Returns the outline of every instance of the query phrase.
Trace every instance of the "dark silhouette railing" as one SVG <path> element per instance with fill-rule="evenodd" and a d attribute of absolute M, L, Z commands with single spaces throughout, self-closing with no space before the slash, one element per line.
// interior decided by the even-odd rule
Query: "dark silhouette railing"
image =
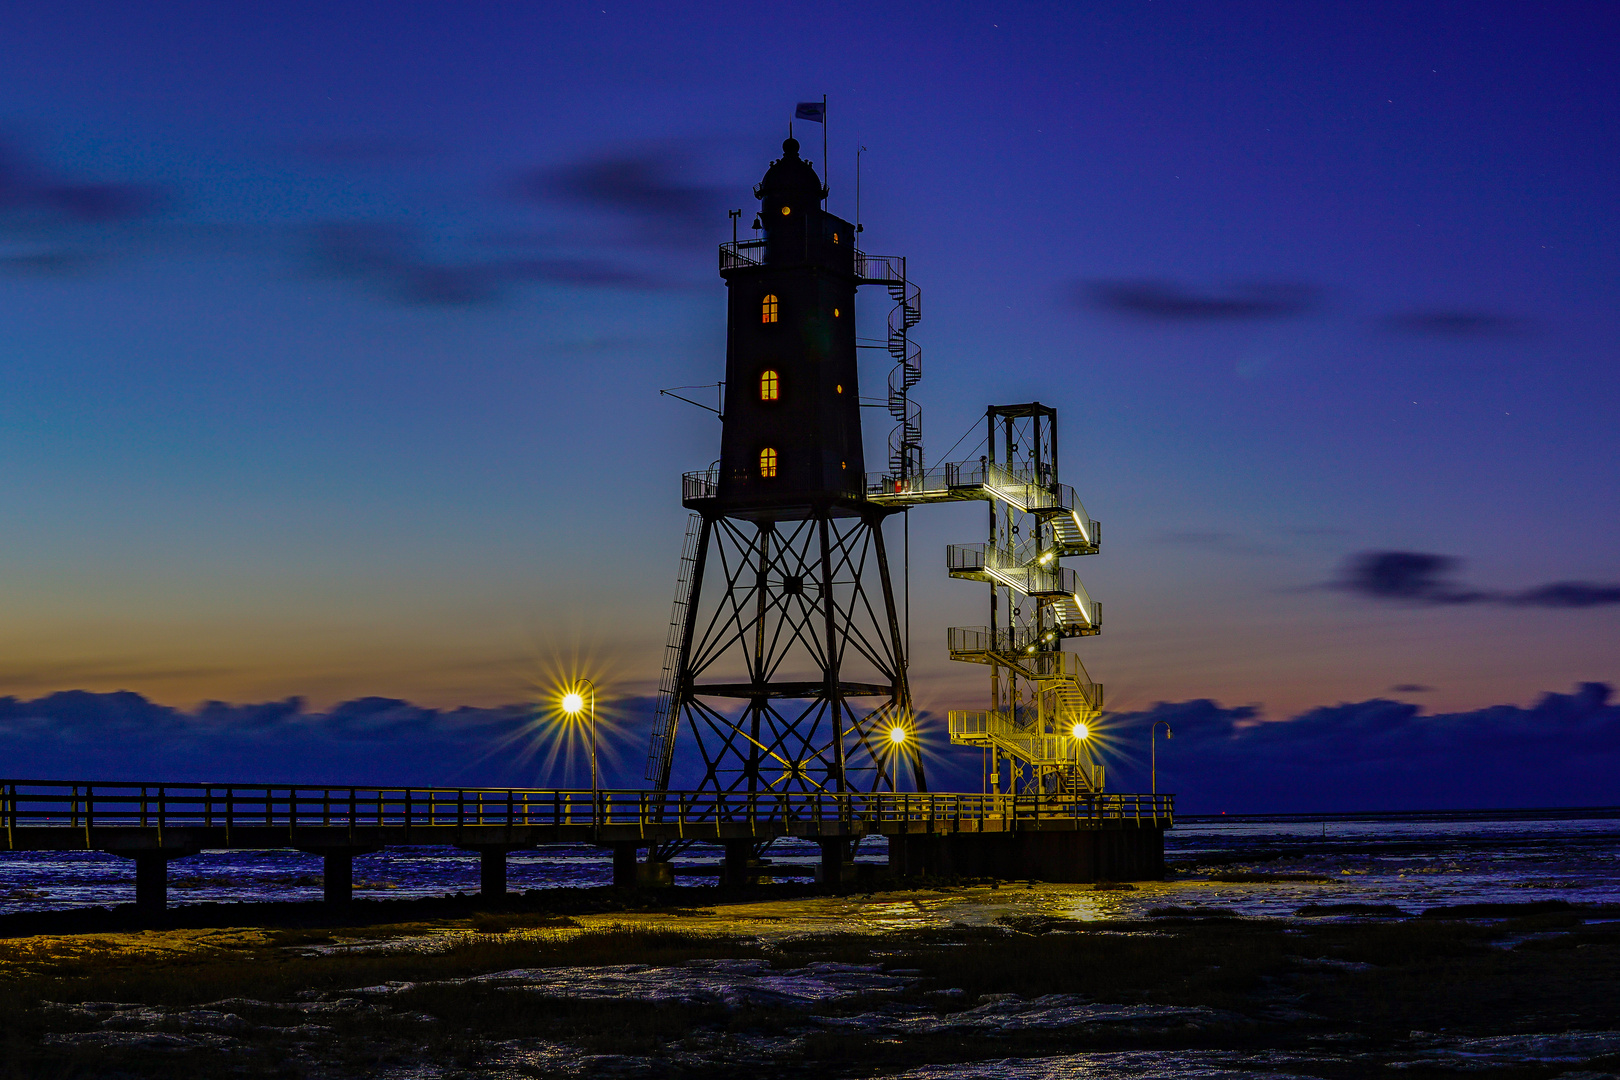
<path fill-rule="evenodd" d="M 731 793 L 642 790 L 591 790 L 137 783 L 0 780 L 0 823 L 8 847 L 15 847 L 17 829 L 45 827 L 88 830 L 114 828 L 381 827 L 507 826 L 512 827 L 711 824 L 743 822 L 774 828 L 801 822 L 845 822 L 880 829 L 890 823 L 996 821 L 1007 827 L 1059 820 L 1172 823 L 1173 796 L 1148 794 L 1008 795 L 941 793 Z"/>

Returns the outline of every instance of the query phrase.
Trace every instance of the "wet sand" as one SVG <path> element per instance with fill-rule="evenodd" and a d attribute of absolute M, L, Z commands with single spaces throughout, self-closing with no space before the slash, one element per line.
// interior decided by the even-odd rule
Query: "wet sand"
<path fill-rule="evenodd" d="M 1404 914 L 1333 906 L 1332 882 L 1285 880 L 1153 882 L 1130 889 L 1000 883 L 837 894 L 790 886 L 733 893 L 698 888 L 641 896 L 586 889 L 531 893 L 492 910 L 471 898 L 357 905 L 348 920 L 320 916 L 319 905 L 223 905 L 171 912 L 167 925 L 24 935 L 12 916 L 0 930 L 0 1031 L 12 1076 L 334 1077 L 750 1076 L 958 1078 L 1309 1077 L 1484 1075 L 1503 1079 L 1620 1076 L 1620 910 L 1547 903 Z M 1225 915 L 1220 903 L 1269 896 L 1318 915 L 1281 918 Z"/>

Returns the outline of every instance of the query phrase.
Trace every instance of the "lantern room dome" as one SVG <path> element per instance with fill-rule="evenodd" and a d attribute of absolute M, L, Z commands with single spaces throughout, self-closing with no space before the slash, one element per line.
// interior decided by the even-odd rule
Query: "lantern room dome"
<path fill-rule="evenodd" d="M 760 184 L 753 190 L 757 199 L 814 205 L 819 204 L 825 195 L 825 189 L 812 165 L 799 156 L 799 142 L 791 137 L 783 142 L 783 156 L 771 164 Z"/>

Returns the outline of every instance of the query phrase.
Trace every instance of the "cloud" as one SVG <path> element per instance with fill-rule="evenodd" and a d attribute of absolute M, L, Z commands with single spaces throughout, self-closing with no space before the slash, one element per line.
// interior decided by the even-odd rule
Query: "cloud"
<path fill-rule="evenodd" d="M 1505 602 L 1521 606 L 1556 608 L 1584 608 L 1620 604 L 1620 585 L 1607 585 L 1579 582 L 1558 582 L 1541 586 L 1507 597 Z"/>
<path fill-rule="evenodd" d="M 318 276 L 362 282 L 403 302 L 433 305 L 475 304 L 494 299 L 497 293 L 492 282 L 478 268 L 433 262 L 424 256 L 416 233 L 403 227 L 379 223 L 327 222 L 307 230 L 307 266 Z"/>
<path fill-rule="evenodd" d="M 387 223 L 328 222 L 306 230 L 305 266 L 317 276 L 356 282 L 402 303 L 427 306 L 472 306 L 498 301 L 513 283 L 544 282 L 576 285 L 657 288 L 663 283 L 629 268 L 591 259 L 525 256 L 519 257 L 495 256 L 462 261 L 441 260 L 429 257 L 419 231 Z"/>
<path fill-rule="evenodd" d="M 1465 712 L 1425 715 L 1420 706 L 1381 698 L 1318 708 L 1287 720 L 1256 723 L 1250 707 L 1225 708 L 1209 700 L 1158 704 L 1147 710 L 1114 716 L 1102 731 L 1117 750 L 1109 764 L 1110 786 L 1118 791 L 1147 789 L 1146 750 L 1150 726 L 1168 721 L 1174 737 L 1156 747 L 1160 791 L 1176 791 L 1181 812 L 1294 812 L 1526 806 L 1612 805 L 1620 801 L 1620 710 L 1605 683 L 1583 683 L 1571 694 L 1546 693 L 1534 706 L 1498 705 Z"/>
<path fill-rule="evenodd" d="M 1174 737 L 1157 743 L 1159 790 L 1177 792 L 1181 812 L 1269 812 L 1620 804 L 1620 713 L 1605 683 L 1584 683 L 1571 694 L 1545 694 L 1534 706 L 1498 705 L 1465 712 L 1425 715 L 1419 706 L 1380 698 L 1314 709 L 1284 721 L 1261 721 L 1257 706 L 1228 707 L 1207 699 L 1155 704 L 1151 709 L 1112 715 L 1099 728 L 1113 792 L 1147 790 L 1147 736 L 1154 723 L 1168 722 Z M 0 697 L 0 737 L 10 775 L 41 779 L 248 783 L 546 786 L 565 780 L 550 764 L 558 733 L 541 725 L 532 705 L 437 710 L 394 698 L 366 697 L 312 713 L 298 697 L 252 704 L 208 702 L 189 712 L 154 703 L 133 692 L 62 691 L 30 701 Z M 618 703 L 609 735 L 603 736 L 604 783 L 639 788 L 653 699 L 637 698 Z M 978 753 L 944 748 L 928 762 L 933 789 L 978 791 Z M 689 773 L 695 757 L 685 739 L 677 744 L 677 774 Z"/>
<path fill-rule="evenodd" d="M 1484 594 L 1462 588 L 1447 580 L 1449 573 L 1462 562 L 1454 557 L 1433 554 L 1392 551 L 1363 552 L 1348 559 L 1339 587 L 1348 592 L 1375 599 L 1441 604 L 1458 604 L 1473 603 L 1487 598 Z"/>
<path fill-rule="evenodd" d="M 161 776 L 179 781 L 450 784 L 535 784 L 534 754 L 521 752 L 536 741 L 533 710 L 526 707 L 438 710 L 395 699 L 371 697 L 342 703 L 325 712 L 309 712 L 300 698 L 253 704 L 205 703 L 190 713 L 154 703 L 133 692 L 99 693 L 66 690 L 30 701 L 0 697 L 0 744 L 7 747 L 7 773 L 33 776 L 130 780 Z"/>
<path fill-rule="evenodd" d="M 1312 286 L 1295 282 L 1254 282 L 1235 286 L 1223 292 L 1198 293 L 1174 283 L 1150 280 L 1125 280 L 1121 281 L 1094 281 L 1081 286 L 1081 296 L 1095 307 L 1141 319 L 1170 323 L 1215 322 L 1274 319 L 1298 315 L 1317 307 L 1320 291 Z"/>
<path fill-rule="evenodd" d="M 1478 311 L 1456 310 L 1418 310 L 1394 314 L 1384 320 L 1385 327 L 1400 332 L 1424 336 L 1466 339 L 1488 339 L 1521 336 L 1534 330 L 1534 325 L 1530 320 Z"/>
<path fill-rule="evenodd" d="M 686 246 L 715 240 L 726 226 L 727 189 L 690 182 L 681 176 L 688 166 L 687 156 L 672 148 L 649 151 L 624 151 L 597 156 L 552 169 L 531 172 L 520 177 L 513 187 L 521 199 L 546 203 L 563 202 L 585 207 L 633 222 L 639 242 L 665 246 Z"/>
<path fill-rule="evenodd" d="M 1371 599 L 1429 605 L 1456 605 L 1486 603 L 1556 609 L 1579 609 L 1620 604 L 1620 585 L 1583 582 L 1555 582 L 1516 592 L 1485 591 L 1468 588 L 1450 580 L 1450 573 L 1462 565 L 1460 559 L 1439 554 L 1395 551 L 1374 551 L 1355 554 L 1347 559 L 1341 577 L 1329 587 Z"/>
<path fill-rule="evenodd" d="M 175 201 L 155 186 L 101 182 L 56 173 L 0 137 L 0 277 L 64 277 L 136 255 L 179 256 L 198 253 L 294 260 L 311 276 L 359 286 L 376 297 L 420 307 L 467 308 L 499 302 L 518 288 L 535 283 L 598 288 L 666 289 L 680 285 L 670 278 L 663 252 L 650 252 L 646 267 L 625 264 L 624 259 L 590 257 L 598 248 L 624 245 L 609 229 L 587 233 L 573 226 L 544 234 L 495 226 L 471 237 L 434 235 L 422 227 L 372 220 L 338 220 L 269 227 L 149 219 Z M 719 231 L 725 221 L 717 190 L 675 180 L 676 156 L 595 158 L 528 181 L 548 199 L 585 203 L 631 216 L 643 241 L 674 242 Z M 428 153 L 423 147 L 391 139 L 349 138 L 304 144 L 292 149 L 332 165 L 389 165 Z"/>
<path fill-rule="evenodd" d="M 1432 692 L 1434 688 L 1426 685 L 1410 683 L 1401 683 L 1391 687 L 1389 692 L 1407 694 Z"/>
<path fill-rule="evenodd" d="M 45 228 L 76 225 L 99 225 L 123 222 L 147 216 L 160 207 L 165 201 L 159 189 L 145 185 L 99 182 L 63 177 L 32 160 L 17 147 L 0 142 L 0 228 Z"/>

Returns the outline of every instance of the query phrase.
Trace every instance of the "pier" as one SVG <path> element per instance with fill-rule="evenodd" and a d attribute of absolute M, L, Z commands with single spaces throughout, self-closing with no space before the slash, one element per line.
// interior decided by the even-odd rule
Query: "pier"
<path fill-rule="evenodd" d="M 764 872 L 755 860 L 762 845 L 782 837 L 806 838 L 821 847 L 820 880 L 831 883 L 853 878 L 852 842 L 873 836 L 887 841 L 890 871 L 900 876 L 941 875 L 1079 881 L 1139 879 L 1163 874 L 1162 832 L 1173 825 L 1173 796 L 1140 794 L 770 793 L 646 790 L 372 787 L 0 780 L 0 834 L 8 851 L 102 850 L 133 861 L 137 907 L 157 913 L 166 907 L 168 862 L 208 850 L 292 849 L 322 856 L 325 900 L 338 905 L 351 900 L 353 858 L 392 846 L 443 846 L 480 852 L 482 896 L 496 899 L 506 892 L 506 855 L 513 850 L 590 843 L 611 854 L 615 887 L 673 884 L 672 852 L 697 844 L 720 846 L 724 853 L 723 883 L 742 884 Z"/>

